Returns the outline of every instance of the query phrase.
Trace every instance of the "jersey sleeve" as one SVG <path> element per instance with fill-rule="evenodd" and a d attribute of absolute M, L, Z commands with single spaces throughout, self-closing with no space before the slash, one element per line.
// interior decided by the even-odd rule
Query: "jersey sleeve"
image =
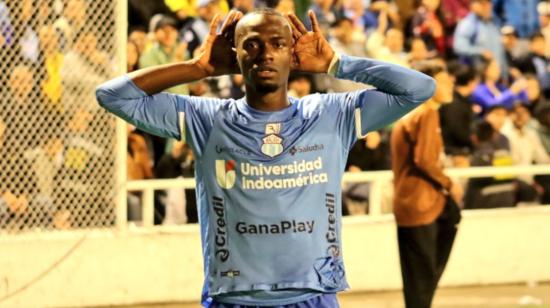
<path fill-rule="evenodd" d="M 96 96 L 99 103 L 102 107 L 140 129 L 149 133 L 166 138 L 173 138 L 184 141 L 192 141 L 197 150 L 200 150 L 201 146 L 205 144 L 214 122 L 215 115 L 223 102 L 219 99 L 206 98 L 172 94 L 163 92 L 153 95 L 149 95 L 135 85 L 128 76 L 124 75 L 101 84 L 96 90 Z"/>
<path fill-rule="evenodd" d="M 335 75 L 338 79 L 346 79 L 371 85 L 376 88 L 344 93 L 337 93 L 328 95 L 328 102 L 337 110 L 346 114 L 342 116 L 344 126 L 340 132 L 351 147 L 357 138 L 363 138 L 368 132 L 380 129 L 394 122 L 430 98 L 435 90 L 435 81 L 430 77 L 420 72 L 397 65 L 369 59 L 341 55 Z"/>

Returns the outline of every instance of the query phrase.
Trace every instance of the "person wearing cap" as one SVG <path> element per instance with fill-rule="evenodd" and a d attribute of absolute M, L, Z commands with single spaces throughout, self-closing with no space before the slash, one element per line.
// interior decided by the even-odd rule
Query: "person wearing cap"
<path fill-rule="evenodd" d="M 491 0 L 472 0 L 470 4 L 471 12 L 463 19 L 458 24 L 454 36 L 454 41 L 453 45 L 455 53 L 465 62 L 469 64 L 478 64 L 480 59 L 489 59 L 494 58 L 500 67 L 502 76 L 507 76 L 508 71 L 503 44 L 502 45 L 500 30 L 497 24 L 493 18 L 493 8 Z"/>
<path fill-rule="evenodd" d="M 177 21 L 171 17 L 157 13 L 152 19 L 150 25 L 150 31 L 153 35 L 154 41 L 153 45 L 142 54 L 139 59 L 139 67 L 143 68 L 171 63 L 179 61 L 183 61 L 186 57 L 187 50 L 185 44 L 178 44 L 178 38 Z M 187 94 L 188 92 L 186 85 L 181 85 L 171 88 L 169 91 L 173 93 Z"/>
<path fill-rule="evenodd" d="M 518 68 L 524 73 L 530 73 L 536 75 L 545 97 L 550 97 L 550 58 L 547 57 L 545 52 L 546 40 L 543 34 L 538 31 L 531 36 L 529 44 L 529 54 L 520 61 Z"/>
<path fill-rule="evenodd" d="M 500 29 L 507 62 L 510 69 L 517 67 L 519 61 L 528 54 L 529 44 L 525 40 L 521 40 L 518 38 L 518 34 L 516 30 L 513 26 L 509 25 L 505 25 Z"/>
<path fill-rule="evenodd" d="M 208 34 L 210 21 L 211 22 L 216 14 L 222 13 L 220 8 L 217 4 L 218 0 L 197 0 L 195 10 L 196 8 L 197 16 L 193 20 L 189 22 L 181 29 L 180 34 L 181 40 L 187 43 L 189 54 L 193 55 L 199 46 L 201 45 Z"/>

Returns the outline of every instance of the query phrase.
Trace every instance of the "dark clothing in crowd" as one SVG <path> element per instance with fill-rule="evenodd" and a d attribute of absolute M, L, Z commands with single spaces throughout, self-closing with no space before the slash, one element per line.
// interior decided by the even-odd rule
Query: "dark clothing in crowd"
<path fill-rule="evenodd" d="M 176 178 L 182 176 L 185 178 L 194 178 L 194 160 L 186 160 L 186 154 L 185 152 L 179 157 L 175 157 L 169 153 L 162 156 L 154 171 L 156 178 L 165 179 Z M 185 189 L 186 211 L 187 223 L 198 223 L 198 215 L 197 210 L 195 189 Z M 155 194 L 155 224 L 159 224 L 163 221 L 165 213 L 166 204 L 162 201 L 166 196 L 166 191 L 157 191 Z"/>
<path fill-rule="evenodd" d="M 443 139 L 445 147 L 445 152 L 450 155 L 468 155 L 472 153 L 473 147 L 471 136 L 472 134 L 472 126 L 474 122 L 474 113 L 472 109 L 472 105 L 469 97 L 465 97 L 456 91 L 454 95 L 454 100 L 451 104 L 440 107 L 441 126 Z"/>
<path fill-rule="evenodd" d="M 464 203 L 466 209 L 494 208 L 501 207 L 513 207 L 515 204 L 515 186 L 513 177 L 507 176 L 501 176 L 497 177 L 493 177 L 473 178 L 469 180 L 465 194 Z M 509 140 L 503 135 L 498 132 L 494 139 L 482 142 L 477 146 L 472 156 L 471 161 L 471 166 L 511 166 L 513 163 L 511 158 Z"/>
<path fill-rule="evenodd" d="M 364 140 L 358 140 L 353 147 L 350 152 L 348 158 L 346 169 L 352 165 L 357 167 L 364 171 L 382 170 L 386 170 L 390 168 L 389 158 L 389 147 L 387 141 L 383 140 L 380 143 L 375 149 L 371 149 L 367 147 Z"/>
<path fill-rule="evenodd" d="M 540 85 L 545 97 L 550 97 L 550 59 L 544 56 L 537 55 L 533 53 L 531 53 L 520 61 L 518 65 L 518 69 L 523 73 L 530 73 L 536 75 L 539 81 Z"/>

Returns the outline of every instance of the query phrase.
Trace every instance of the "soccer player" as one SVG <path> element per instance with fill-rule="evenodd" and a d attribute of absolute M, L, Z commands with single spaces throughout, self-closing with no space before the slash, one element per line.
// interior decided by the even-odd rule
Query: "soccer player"
<path fill-rule="evenodd" d="M 248 13 L 244 16 L 237 12 L 230 12 L 219 32 L 220 17 L 216 17 L 211 24 L 210 31 L 199 56 L 189 61 L 140 70 L 107 82 L 97 89 L 97 99 L 103 107 L 141 129 L 164 137 L 184 140 L 192 146 L 196 159 L 196 177 L 205 274 L 202 304 L 209 307 L 275 306 L 280 307 L 338 307 L 336 293 L 347 288 L 341 248 L 341 180 L 348 152 L 358 137 L 393 122 L 429 98 L 434 90 L 434 80 L 424 74 L 397 66 L 367 59 L 336 54 L 321 33 L 316 17 L 309 11 L 313 31 L 308 31 L 295 15 L 283 16 L 270 9 Z M 287 95 L 287 82 L 291 70 L 313 73 L 328 73 L 340 78 L 371 84 L 378 89 L 347 93 L 315 94 L 298 99 Z M 238 73 L 245 77 L 246 96 L 238 100 L 196 97 L 159 92 L 178 84 L 189 83 L 206 77 Z"/>

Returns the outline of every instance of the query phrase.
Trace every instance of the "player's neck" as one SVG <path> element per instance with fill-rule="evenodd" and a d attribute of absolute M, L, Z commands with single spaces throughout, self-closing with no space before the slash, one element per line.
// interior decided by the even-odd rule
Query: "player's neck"
<path fill-rule="evenodd" d="M 289 102 L 286 88 L 282 87 L 272 92 L 261 92 L 250 89 L 247 88 L 246 95 L 246 100 L 248 105 L 253 108 L 262 111 L 278 111 L 287 108 L 290 104 Z"/>

